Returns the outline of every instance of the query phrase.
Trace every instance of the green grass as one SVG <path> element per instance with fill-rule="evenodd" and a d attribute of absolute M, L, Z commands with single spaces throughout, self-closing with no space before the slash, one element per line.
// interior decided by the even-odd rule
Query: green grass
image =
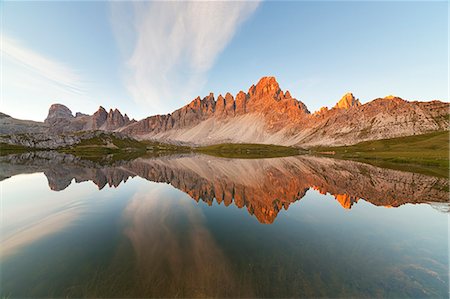
<path fill-rule="evenodd" d="M 14 145 L 0 142 L 0 156 L 12 154 L 21 153 L 32 151 L 37 150 L 35 149 L 19 145 Z"/>
<path fill-rule="evenodd" d="M 74 147 L 79 149 L 85 147 L 116 147 L 120 149 L 128 148 L 137 149 L 142 149 L 142 150 L 146 148 L 145 144 L 142 143 L 134 139 L 130 138 L 119 138 L 111 134 L 106 133 L 102 133 L 97 136 L 92 138 L 80 140 L 82 141 L 74 146 Z"/>
<path fill-rule="evenodd" d="M 449 143 L 450 131 L 440 131 L 427 134 L 362 142 L 351 146 L 329 147 L 317 147 L 312 149 L 315 154 L 323 154 L 327 152 L 334 152 L 333 157 L 338 158 L 356 160 L 383 167 L 416 172 L 449 178 Z"/>
<path fill-rule="evenodd" d="M 234 158 L 245 158 L 250 159 L 265 158 L 280 157 L 298 155 L 303 152 L 298 148 L 275 145 L 259 144 L 244 144 L 246 143 L 234 144 L 228 143 L 226 144 L 220 144 L 202 147 L 194 148 L 195 152 L 206 154 L 219 157 Z"/>
<path fill-rule="evenodd" d="M 154 141 L 148 140 L 139 141 L 145 145 L 148 152 L 165 152 L 182 153 L 191 152 L 192 148 L 187 146 L 183 146 L 165 143 Z"/>
<path fill-rule="evenodd" d="M 97 162 L 113 162 L 121 160 L 128 160 L 136 158 L 145 154 L 146 150 L 146 145 L 132 138 L 119 138 L 111 134 L 106 133 L 102 133 L 95 137 L 81 140 L 78 144 L 72 146 L 59 149 L 60 152 L 72 154 L 81 158 Z"/>
<path fill-rule="evenodd" d="M 76 145 L 60 149 L 58 151 L 71 154 L 84 159 L 105 164 L 122 160 L 130 160 L 141 157 L 152 157 L 166 155 L 176 153 L 182 153 L 190 151 L 190 147 L 179 146 L 150 141 L 140 141 L 130 138 L 119 138 L 113 135 L 107 133 L 103 133 L 95 137 L 83 140 Z"/>
<path fill-rule="evenodd" d="M 279 157 L 297 155 L 301 153 L 297 148 L 274 145 L 254 144 L 221 144 L 195 148 L 146 140 L 147 141 L 137 141 L 133 139 L 119 139 L 106 134 L 98 137 L 83 140 L 82 142 L 74 146 L 60 150 L 66 153 L 70 153 L 85 159 L 94 160 L 98 162 L 104 162 L 106 155 L 110 160 L 127 159 L 135 158 L 142 156 L 149 157 L 192 152 L 211 155 L 219 157 L 236 158 L 264 158 Z"/>

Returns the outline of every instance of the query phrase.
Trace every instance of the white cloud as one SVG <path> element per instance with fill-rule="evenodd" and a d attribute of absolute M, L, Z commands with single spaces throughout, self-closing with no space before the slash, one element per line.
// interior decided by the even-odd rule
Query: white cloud
<path fill-rule="evenodd" d="M 153 2 L 112 3 L 112 23 L 119 45 L 127 59 L 127 69 L 124 80 L 130 93 L 137 102 L 145 104 L 150 108 L 152 113 L 166 113 L 192 98 L 199 90 L 206 81 L 207 73 L 214 63 L 216 58 L 231 40 L 240 24 L 258 8 L 259 2 L 218 2 L 214 1 L 200 2 L 171 2 L 157 1 Z"/>
<path fill-rule="evenodd" d="M 3 34 L 2 39 L 1 47 L 0 51 L 4 54 L 3 59 L 11 59 L 16 65 L 21 67 L 23 72 L 32 72 L 34 75 L 46 80 L 53 84 L 57 87 L 66 91 L 77 94 L 81 94 L 82 90 L 81 88 L 82 84 L 79 75 L 63 64 L 45 57 L 21 45 L 18 41 Z"/>
<path fill-rule="evenodd" d="M 90 107 L 95 106 L 86 91 L 86 84 L 78 73 L 68 66 L 60 62 L 45 56 L 26 46 L 16 39 L 9 36 L 3 33 L 1 39 L 1 45 L 0 50 L 1 54 L 2 78 L 0 111 L 9 114 L 14 117 L 42 121 L 47 114 L 48 109 L 50 105 L 56 102 L 60 102 L 72 108 L 77 107 Z"/>

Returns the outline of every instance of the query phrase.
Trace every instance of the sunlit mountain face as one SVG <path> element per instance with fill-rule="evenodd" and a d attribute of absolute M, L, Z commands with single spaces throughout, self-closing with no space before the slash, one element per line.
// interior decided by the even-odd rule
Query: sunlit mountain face
<path fill-rule="evenodd" d="M 3 156 L 0 163 L 0 175 L 3 193 L 2 207 L 3 211 L 0 261 L 2 294 L 12 297 L 271 297 L 443 297 L 448 290 L 448 256 L 446 235 L 448 211 L 448 181 L 443 178 L 381 168 L 357 162 L 309 156 L 262 159 L 232 159 L 190 154 L 101 163 L 55 152 L 36 152 L 27 154 Z"/>

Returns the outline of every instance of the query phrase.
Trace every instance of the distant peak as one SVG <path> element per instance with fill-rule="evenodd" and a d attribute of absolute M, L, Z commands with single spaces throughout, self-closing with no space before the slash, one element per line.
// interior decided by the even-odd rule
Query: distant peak
<path fill-rule="evenodd" d="M 225 100 L 228 101 L 230 101 L 234 99 L 234 97 L 230 94 L 232 93 L 227 92 L 225 96 Z"/>
<path fill-rule="evenodd" d="M 349 92 L 350 93 L 346 93 L 341 99 L 334 107 L 334 108 L 341 109 L 348 109 L 352 107 L 356 107 L 361 105 L 359 99 L 356 99 L 353 94 Z"/>
<path fill-rule="evenodd" d="M 279 85 L 275 77 L 271 77 L 267 76 L 269 77 L 262 77 L 257 84 L 256 87 L 257 90 L 260 89 L 267 87 L 273 90 L 277 90 L 279 89 Z"/>
<path fill-rule="evenodd" d="M 44 122 L 48 123 L 53 121 L 54 120 L 64 118 L 72 118 L 74 117 L 71 110 L 69 108 L 62 104 L 56 103 L 57 104 L 52 104 L 49 109 L 48 115 Z"/>
<path fill-rule="evenodd" d="M 324 106 L 322 107 L 318 110 L 315 112 L 314 111 L 314 115 L 319 116 L 317 115 L 321 115 L 327 112 L 328 111 L 328 107 Z"/>
<path fill-rule="evenodd" d="M 49 109 L 54 109 L 52 110 L 59 109 L 64 109 L 71 110 L 68 107 L 62 104 L 59 103 L 55 103 L 51 105 Z"/>
<path fill-rule="evenodd" d="M 258 81 L 257 86 L 263 84 L 263 85 L 268 84 L 278 84 L 276 78 L 273 76 L 265 76 L 263 77 Z"/>
<path fill-rule="evenodd" d="M 254 95 L 260 96 L 269 95 L 274 95 L 279 93 L 280 89 L 279 85 L 275 77 L 269 76 L 265 77 L 262 77 L 258 82 L 256 85 L 252 85 L 249 90 L 249 94 Z"/>

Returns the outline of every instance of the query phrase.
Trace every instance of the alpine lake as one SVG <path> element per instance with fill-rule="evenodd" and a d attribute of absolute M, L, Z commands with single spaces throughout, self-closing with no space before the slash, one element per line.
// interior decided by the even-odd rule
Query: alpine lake
<path fill-rule="evenodd" d="M 358 162 L 306 155 L 283 157 L 246 159 L 223 158 L 196 153 L 120 160 L 105 164 L 58 152 L 31 152 L 0 157 L 1 204 L 0 298 L 77 297 L 133 297 L 197 298 L 202 297 L 243 297 L 274 298 L 295 297 L 444 298 L 449 296 L 449 190 L 447 178 L 378 167 Z"/>

